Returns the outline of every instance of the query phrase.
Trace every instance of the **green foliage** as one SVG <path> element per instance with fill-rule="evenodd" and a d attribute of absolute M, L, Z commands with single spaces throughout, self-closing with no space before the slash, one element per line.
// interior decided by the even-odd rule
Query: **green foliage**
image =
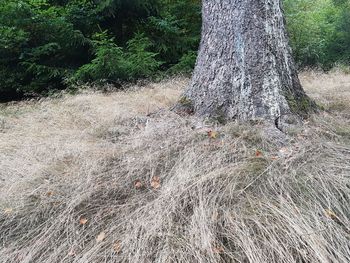
<path fill-rule="evenodd" d="M 58 6 L 50 6 L 47 1 L 41 0 L 20 1 L 4 0 L 0 5 L 0 51 L 1 57 L 0 100 L 6 100 L 16 96 L 27 95 L 33 95 L 41 93 L 46 93 L 52 90 L 61 89 L 65 87 L 63 81 L 71 72 L 76 63 L 82 63 L 82 59 L 79 61 L 75 60 L 76 57 L 84 57 L 86 53 L 84 46 L 88 44 L 89 42 L 80 31 L 74 29 L 74 25 L 67 20 L 64 16 L 65 10 Z"/>
<path fill-rule="evenodd" d="M 73 79 L 77 81 L 87 81 L 102 80 L 112 82 L 117 82 L 121 80 L 134 80 L 138 78 L 146 77 L 152 75 L 157 70 L 161 63 L 155 59 L 157 53 L 149 52 L 148 50 L 151 46 L 149 39 L 140 34 L 136 34 L 134 38 L 128 41 L 126 49 L 123 49 L 115 44 L 114 38 L 109 38 L 106 31 L 105 32 L 96 34 L 93 44 L 95 52 L 95 58 L 88 64 L 84 65 L 78 69 Z"/>
<path fill-rule="evenodd" d="M 9 100 L 42 94 L 49 94 L 56 90 L 65 89 L 75 82 L 94 82 L 102 80 L 115 83 L 168 74 L 191 73 L 195 64 L 200 39 L 201 19 L 201 0 L 1 0 L 0 5 L 0 101 Z M 350 0 L 284 0 L 284 4 L 291 44 L 294 52 L 295 59 L 300 67 L 321 67 L 328 70 L 335 64 L 350 65 Z"/>
<path fill-rule="evenodd" d="M 146 77 L 152 75 L 158 69 L 162 62 L 156 60 L 157 53 L 152 52 L 148 51 L 153 46 L 149 39 L 142 34 L 136 34 L 135 37 L 127 42 L 127 49 L 125 55 L 125 61 L 129 62 L 129 79 L 132 79 Z"/>
<path fill-rule="evenodd" d="M 325 69 L 329 69 L 337 62 L 349 63 L 350 41 L 350 6 L 348 0 L 285 0 L 284 2 L 290 39 L 296 61 L 302 67 L 310 67 L 317 66 Z"/>
<path fill-rule="evenodd" d="M 100 79 L 110 80 L 114 80 L 120 78 L 126 78 L 127 74 L 126 69 L 127 67 L 125 62 L 123 59 L 123 52 L 121 48 L 116 45 L 113 38 L 108 38 L 107 33 L 103 32 L 104 33 L 97 33 L 94 35 L 93 46 L 95 58 L 89 63 L 84 65 L 78 69 L 73 78 L 73 80 L 80 81 L 92 81 Z"/>
<path fill-rule="evenodd" d="M 329 44 L 329 56 L 332 58 L 333 62 L 340 62 L 345 64 L 350 65 L 350 1 L 346 0 L 333 0 L 333 1 L 338 11 L 336 27 L 332 35 L 332 40 Z"/>
<path fill-rule="evenodd" d="M 161 8 L 164 2 L 159 0 L 15 0 L 2 0 L 0 4 L 0 102 L 26 96 L 35 96 L 39 94 L 48 94 L 55 90 L 66 88 L 73 81 L 97 81 L 102 79 L 113 82 L 128 81 L 149 77 L 157 73 L 160 69 L 165 70 L 178 63 L 185 52 L 198 49 L 196 45 L 188 45 L 187 28 L 189 24 L 182 19 L 171 15 L 168 7 Z M 171 38 L 172 32 L 164 28 L 157 28 L 155 21 L 163 21 L 168 22 L 170 16 L 174 19 L 170 23 L 178 24 L 175 38 Z M 108 37 L 105 32 L 110 32 Z"/>
<path fill-rule="evenodd" d="M 145 27 L 146 34 L 156 43 L 156 51 L 162 60 L 166 62 L 166 65 L 170 67 L 180 62 L 183 57 L 190 53 L 196 52 L 199 46 L 201 25 L 200 0 L 162 0 L 161 2 L 164 7 L 159 17 L 151 17 L 149 18 Z M 180 69 L 180 65 L 176 68 Z M 185 67 L 185 71 L 189 70 Z"/>
<path fill-rule="evenodd" d="M 169 71 L 171 73 L 191 73 L 195 65 L 197 56 L 197 52 L 193 51 L 189 51 L 189 52 L 183 55 L 177 64 L 170 68 Z"/>

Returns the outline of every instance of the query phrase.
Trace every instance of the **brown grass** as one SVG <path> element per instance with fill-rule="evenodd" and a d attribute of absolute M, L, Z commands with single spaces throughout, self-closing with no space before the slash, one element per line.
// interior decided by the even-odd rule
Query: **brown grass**
<path fill-rule="evenodd" d="M 260 124 L 229 124 L 221 126 L 203 121 L 192 116 L 184 117 L 167 110 L 177 99 L 189 80 L 179 78 L 141 88 L 135 87 L 131 91 L 106 94 L 95 92 L 86 92 L 73 96 L 66 95 L 59 99 L 46 99 L 40 102 L 26 102 L 0 108 L 0 262 L 50 263 L 55 262 L 192 262 L 287 262 L 350 262 L 350 76 L 335 71 L 330 75 L 308 72 L 300 75 L 308 93 L 326 108 L 326 112 L 313 116 L 304 125 L 304 129 L 290 137 L 288 145 L 283 148 L 262 134 Z M 207 134 L 210 130 L 218 133 L 217 138 L 209 138 Z"/>

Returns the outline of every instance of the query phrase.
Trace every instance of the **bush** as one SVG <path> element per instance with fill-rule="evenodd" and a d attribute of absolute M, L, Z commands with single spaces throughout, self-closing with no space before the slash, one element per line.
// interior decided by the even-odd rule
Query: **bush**
<path fill-rule="evenodd" d="M 95 39 L 93 42 L 95 58 L 88 64 L 84 65 L 78 69 L 73 79 L 75 81 L 91 82 L 97 80 L 104 80 L 110 82 L 129 81 L 144 77 L 148 77 L 155 73 L 161 63 L 155 59 L 158 54 L 148 51 L 151 45 L 149 39 L 140 34 L 136 34 L 134 38 L 127 42 L 127 49 L 123 49 L 115 44 L 114 38 L 109 38 L 106 31 L 95 35 Z"/>
<path fill-rule="evenodd" d="M 76 64 L 84 63 L 82 57 L 86 56 L 86 50 L 85 46 L 89 44 L 89 40 L 85 38 L 81 32 L 74 29 L 73 24 L 68 21 L 64 16 L 64 9 L 60 7 L 49 6 L 45 1 L 23 1 L 6 0 L 0 3 L 0 53 L 1 57 L 0 61 L 1 73 L 3 76 L 0 80 L 0 100 L 5 101 L 5 100 L 24 95 L 34 95 L 48 92 L 57 89 L 66 88 L 62 80 L 70 75 Z M 80 56 L 80 61 L 75 59 Z"/>
<path fill-rule="evenodd" d="M 135 37 L 127 42 L 127 49 L 125 55 L 125 61 L 131 66 L 128 70 L 129 74 L 129 79 L 133 79 L 151 76 L 159 67 L 163 63 L 156 60 L 157 53 L 151 52 L 149 51 L 152 45 L 152 44 L 148 38 L 141 34 L 136 34 Z"/>
<path fill-rule="evenodd" d="M 0 8 L 0 101 L 51 93 L 56 90 L 67 88 L 74 81 L 94 82 L 103 79 L 110 82 L 133 81 L 139 78 L 147 78 L 155 75 L 162 76 L 166 74 L 189 73 L 193 70 L 200 39 L 201 19 L 201 0 L 195 0 L 38 0 L 1 0 Z M 350 4 L 348 0 L 284 0 L 284 4 L 291 44 L 297 64 L 301 67 L 320 67 L 327 70 L 337 64 L 350 65 Z"/>
<path fill-rule="evenodd" d="M 286 0 L 284 1 L 291 46 L 292 46 L 295 59 L 300 67 L 320 67 L 327 70 L 334 66 L 338 62 L 349 63 L 350 59 L 350 6 L 348 0 L 297 0 Z"/>
<path fill-rule="evenodd" d="M 195 65 L 197 56 L 197 52 L 193 51 L 189 51 L 188 53 L 184 54 L 180 60 L 177 64 L 170 68 L 169 72 L 172 73 L 184 73 L 188 74 L 191 73 Z"/>

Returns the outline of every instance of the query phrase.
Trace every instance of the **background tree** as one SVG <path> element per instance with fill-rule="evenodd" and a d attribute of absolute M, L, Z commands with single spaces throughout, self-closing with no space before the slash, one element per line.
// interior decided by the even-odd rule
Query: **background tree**
<path fill-rule="evenodd" d="M 0 102 L 43 95 L 48 95 L 58 90 L 75 87 L 77 83 L 87 82 L 118 83 L 145 78 L 159 79 L 172 74 L 184 73 L 188 74 L 192 72 L 196 59 L 200 40 L 201 24 L 201 0 L 196 0 L 1 0 L 0 5 Z M 349 0 L 283 0 L 285 6 L 288 28 L 292 47 L 298 67 L 316 67 L 328 70 L 337 64 L 346 65 L 350 64 Z"/>

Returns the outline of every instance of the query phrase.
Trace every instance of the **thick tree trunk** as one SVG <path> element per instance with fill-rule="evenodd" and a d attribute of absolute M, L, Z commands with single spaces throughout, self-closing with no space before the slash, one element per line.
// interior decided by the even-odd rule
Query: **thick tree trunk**
<path fill-rule="evenodd" d="M 191 85 L 179 103 L 190 107 L 198 115 L 224 119 L 252 120 L 261 119 L 270 119 L 275 121 L 285 115 L 305 113 L 316 106 L 307 96 L 301 86 L 292 57 L 285 26 L 285 22 L 281 5 L 281 0 L 203 0 L 202 7 L 203 16 L 202 37 L 200 49 Z"/>

